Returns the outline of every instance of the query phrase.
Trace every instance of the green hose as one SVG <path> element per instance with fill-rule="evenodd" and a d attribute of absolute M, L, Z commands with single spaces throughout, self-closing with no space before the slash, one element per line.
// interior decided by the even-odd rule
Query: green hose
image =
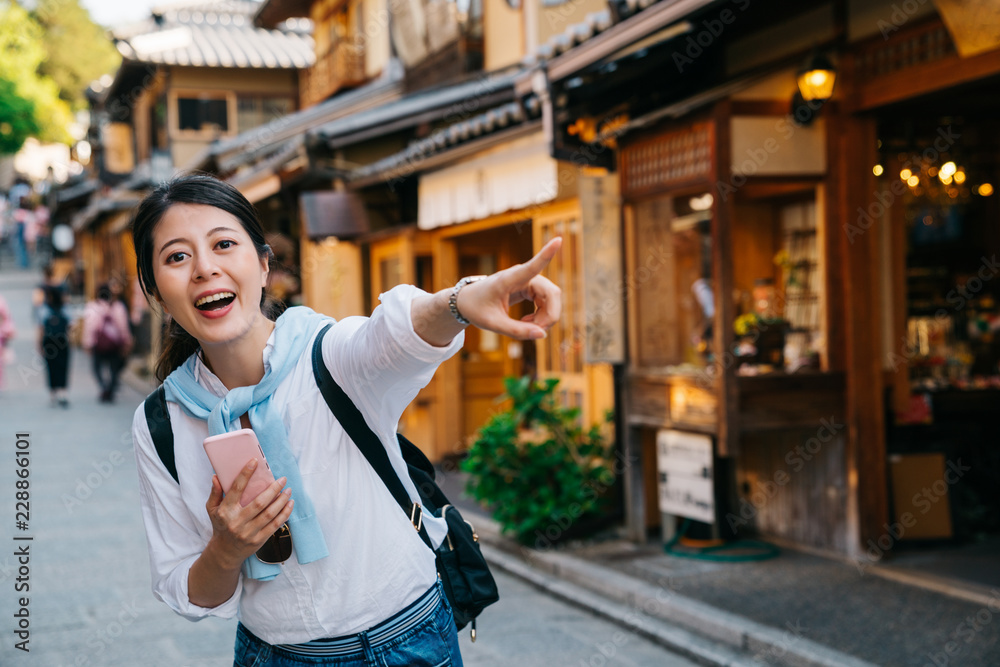
<path fill-rule="evenodd" d="M 674 556 L 716 562 L 743 562 L 760 561 L 772 558 L 780 554 L 780 550 L 775 546 L 758 540 L 739 540 L 716 546 L 701 548 L 689 548 L 682 550 L 676 548 L 677 544 L 684 535 L 691 521 L 686 517 L 675 537 L 664 545 L 664 552 Z M 742 554 L 725 553 L 739 550 Z"/>

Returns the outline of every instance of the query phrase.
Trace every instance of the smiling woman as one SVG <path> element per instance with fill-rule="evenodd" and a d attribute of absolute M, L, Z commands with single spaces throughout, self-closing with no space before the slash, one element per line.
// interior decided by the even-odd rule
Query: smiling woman
<path fill-rule="evenodd" d="M 219 356 L 218 362 L 241 358 L 244 345 L 263 347 L 282 308 L 281 304 L 268 298 L 264 291 L 271 252 L 264 238 L 264 230 L 253 207 L 227 185 L 208 176 L 195 176 L 175 183 L 171 189 L 161 189 L 147 197 L 137 211 L 133 225 L 139 277 L 144 291 L 155 299 L 169 317 L 164 347 L 156 365 L 156 376 L 161 381 L 201 346 L 216 346 L 220 351 L 232 345 L 232 354 Z M 240 386 L 239 381 L 226 386 Z M 234 317 L 225 317 L 235 310 Z"/>
<path fill-rule="evenodd" d="M 391 469 L 407 470 L 395 432 L 401 413 L 443 362 L 461 349 L 468 324 L 521 339 L 539 339 L 560 317 L 561 291 L 540 273 L 558 251 L 562 240 L 553 238 L 532 260 L 431 294 L 404 284 L 380 295 L 381 303 L 369 317 L 350 317 L 336 322 L 301 305 L 278 312 L 265 293 L 271 254 L 254 207 L 232 186 L 206 175 L 192 175 L 160 185 L 138 207 L 132 229 L 140 282 L 145 292 L 169 317 L 166 347 L 156 366 L 166 410 L 147 418 L 144 404 L 136 410 L 133 427 L 142 513 L 146 527 L 154 594 L 186 618 L 239 616 L 235 663 L 275 667 L 306 662 L 344 666 L 461 666 L 456 621 L 435 567 L 435 551 L 448 535 L 448 521 L 429 512 L 406 514 L 325 402 L 313 372 L 323 366 L 382 444 Z M 252 428 L 276 480 L 244 507 L 240 499 L 258 463 L 250 460 L 225 494 L 201 446 L 207 438 L 241 428 Z M 173 450 L 174 474 L 166 468 L 151 435 L 149 418 L 159 433 L 166 427 Z M 259 551 L 277 533 L 291 536 L 291 550 L 280 564 Z M 527 299 L 538 308 L 520 320 L 511 319 L 508 308 Z M 399 480 L 413 504 L 421 501 L 412 479 L 401 475 Z"/>

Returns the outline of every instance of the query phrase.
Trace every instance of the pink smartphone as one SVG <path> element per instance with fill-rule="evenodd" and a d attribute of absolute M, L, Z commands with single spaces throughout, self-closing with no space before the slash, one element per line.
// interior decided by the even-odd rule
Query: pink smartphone
<path fill-rule="evenodd" d="M 258 466 L 254 471 L 240 499 L 241 506 L 246 506 L 275 480 L 262 451 L 254 431 L 249 428 L 208 437 L 202 442 L 207 455 L 221 483 L 223 491 L 227 493 L 238 475 L 252 458 L 257 458 Z"/>

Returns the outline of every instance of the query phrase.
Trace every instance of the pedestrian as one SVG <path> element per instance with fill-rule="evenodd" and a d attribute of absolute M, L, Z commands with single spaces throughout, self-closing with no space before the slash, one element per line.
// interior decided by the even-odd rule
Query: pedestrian
<path fill-rule="evenodd" d="M 4 366 L 12 362 L 13 350 L 9 346 L 10 342 L 16 337 L 16 327 L 13 321 L 8 304 L 2 295 L 0 295 L 0 389 L 4 389 Z"/>
<path fill-rule="evenodd" d="M 21 268 L 28 268 L 29 260 L 26 237 L 27 227 L 33 223 L 33 216 L 30 205 L 29 198 L 31 194 L 31 187 L 27 180 L 19 176 L 9 191 L 8 195 L 13 212 L 12 217 L 14 224 L 14 237 L 15 251 L 18 264 Z"/>
<path fill-rule="evenodd" d="M 38 331 L 38 348 L 47 365 L 47 376 L 51 405 L 68 408 L 69 404 L 67 391 L 70 354 L 71 347 L 69 337 L 70 316 L 65 306 L 64 295 L 60 289 L 45 290 L 44 300 L 38 311 L 39 324 Z"/>
<path fill-rule="evenodd" d="M 133 434 L 155 596 L 189 619 L 239 616 L 234 665 L 276 666 L 309 665 L 462 665 L 454 619 L 436 574 L 435 557 L 326 405 L 312 374 L 312 340 L 332 320 L 300 305 L 278 314 L 265 292 L 271 254 L 255 209 L 235 188 L 210 176 L 193 175 L 160 185 L 140 203 L 133 220 L 133 238 L 142 289 L 168 316 L 164 347 L 155 371 L 164 382 L 178 484 L 156 454 L 143 405 L 134 413 Z M 379 436 L 395 469 L 406 471 L 394 433 L 401 413 L 442 362 L 461 349 L 467 324 L 524 339 L 539 339 L 560 315 L 560 289 L 539 274 L 561 245 L 557 239 L 527 263 L 431 295 L 407 284 L 388 290 L 370 317 L 350 317 L 333 323 L 322 342 L 322 361 Z M 256 462 L 247 463 L 226 495 L 203 450 L 204 438 L 241 427 L 255 430 L 276 480 L 244 508 L 239 501 Z M 255 553 L 287 520 L 293 547 L 283 564 L 266 566 Z M 538 310 L 522 322 L 509 318 L 508 306 L 526 299 L 536 302 Z M 448 529 L 442 519 L 425 515 L 423 524 L 438 545 Z M 418 496 L 408 475 L 399 475 L 412 499 Z"/>
<path fill-rule="evenodd" d="M 127 312 L 120 300 L 115 300 L 108 283 L 99 286 L 96 299 L 85 305 L 82 335 L 82 347 L 91 352 L 94 375 L 101 391 L 99 401 L 103 403 L 114 403 L 119 381 L 119 377 L 132 344 L 132 336 Z"/>
<path fill-rule="evenodd" d="M 39 314 L 40 307 L 45 303 L 46 292 L 54 289 L 62 292 L 65 302 L 66 292 L 64 281 L 57 280 L 53 265 L 47 262 L 43 267 L 43 282 L 36 286 L 32 293 L 32 303 L 37 324 L 42 322 Z"/>

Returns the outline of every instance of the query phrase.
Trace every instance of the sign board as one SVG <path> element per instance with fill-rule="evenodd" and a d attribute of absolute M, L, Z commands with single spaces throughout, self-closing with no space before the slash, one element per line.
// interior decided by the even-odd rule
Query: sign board
<path fill-rule="evenodd" d="M 623 363 L 625 359 L 625 335 L 624 306 L 626 297 L 622 266 L 621 215 L 618 174 L 595 175 L 581 175 L 579 185 L 583 232 L 582 236 L 583 266 L 587 268 L 581 274 L 583 282 L 585 322 L 585 358 L 587 363 Z"/>
<path fill-rule="evenodd" d="M 716 522 L 713 474 L 713 444 L 710 436 L 665 429 L 657 433 L 657 456 L 659 503 L 661 513 L 689 518 L 711 524 Z"/>

